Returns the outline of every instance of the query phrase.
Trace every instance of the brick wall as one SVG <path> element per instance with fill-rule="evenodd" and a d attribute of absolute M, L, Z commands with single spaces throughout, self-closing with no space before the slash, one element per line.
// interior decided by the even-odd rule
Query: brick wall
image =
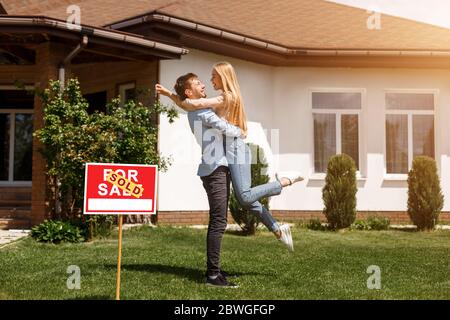
<path fill-rule="evenodd" d="M 209 219 L 209 215 L 207 211 L 187 211 L 179 212 L 171 211 L 167 212 L 159 211 L 158 214 L 158 223 L 165 225 L 189 225 L 204 224 L 208 224 Z"/>
<path fill-rule="evenodd" d="M 35 81 L 36 66 L 30 66 L 26 65 L 22 66 L 8 65 L 0 65 L 0 84 L 5 85 L 14 85 L 15 80 L 19 80 L 26 84 L 33 85 Z"/>
<path fill-rule="evenodd" d="M 100 91 L 106 91 L 108 102 L 119 95 L 119 84 L 134 83 L 137 89 L 150 89 L 154 93 L 154 86 L 157 81 L 157 62 L 139 62 L 125 61 L 123 62 L 111 62 L 74 65 L 71 70 L 73 75 L 79 79 L 81 88 L 83 94 L 99 92 Z M 152 103 L 155 95 L 151 94 L 148 100 L 143 102 L 148 103 Z"/>
<path fill-rule="evenodd" d="M 36 53 L 35 87 L 40 90 L 47 88 L 49 80 L 58 80 L 58 67 L 60 63 L 69 52 L 69 49 L 61 44 L 47 42 L 37 46 Z M 32 185 L 32 198 L 31 213 L 33 225 L 40 223 L 48 216 L 48 204 L 46 201 L 46 188 L 45 161 L 40 151 L 42 147 L 41 143 L 34 137 L 33 142 Z M 34 131 L 43 127 L 43 105 L 39 97 L 35 95 L 34 108 Z"/>
<path fill-rule="evenodd" d="M 195 225 L 208 224 L 209 216 L 207 211 L 160 211 L 158 214 L 158 223 L 162 225 Z M 325 222 L 326 218 L 321 211 L 284 211 L 276 210 L 271 212 L 276 220 L 282 222 L 290 222 L 294 223 L 299 222 L 308 222 L 310 219 L 317 218 Z M 370 216 L 377 216 L 390 218 L 391 224 L 412 224 L 407 213 L 405 212 L 372 212 L 365 211 L 357 213 L 357 219 L 365 219 Z M 443 212 L 440 216 L 440 222 L 446 223 L 450 223 L 450 212 Z M 228 223 L 234 223 L 230 213 L 228 213 Z"/>

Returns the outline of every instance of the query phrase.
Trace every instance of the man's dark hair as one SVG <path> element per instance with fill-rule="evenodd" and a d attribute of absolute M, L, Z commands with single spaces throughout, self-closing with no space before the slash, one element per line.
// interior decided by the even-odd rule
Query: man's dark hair
<path fill-rule="evenodd" d="M 185 93 L 185 90 L 189 88 L 191 83 L 192 78 L 198 78 L 197 74 L 192 73 L 188 73 L 182 76 L 180 76 L 176 81 L 176 85 L 175 83 L 174 88 L 177 94 L 181 99 L 181 100 L 185 100 L 187 97 Z"/>

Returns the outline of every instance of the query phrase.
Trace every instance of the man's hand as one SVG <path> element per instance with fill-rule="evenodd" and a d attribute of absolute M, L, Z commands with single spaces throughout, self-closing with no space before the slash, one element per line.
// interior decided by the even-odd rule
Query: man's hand
<path fill-rule="evenodd" d="M 156 92 L 159 94 L 169 97 L 171 96 L 172 92 L 160 84 L 156 84 L 155 87 Z"/>

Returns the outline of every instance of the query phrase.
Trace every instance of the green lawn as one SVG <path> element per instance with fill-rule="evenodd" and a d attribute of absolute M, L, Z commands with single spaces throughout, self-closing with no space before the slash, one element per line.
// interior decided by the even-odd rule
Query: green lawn
<path fill-rule="evenodd" d="M 143 227 L 124 232 L 123 245 L 121 299 L 450 299 L 450 231 L 438 231 L 425 233 L 398 231 L 366 231 L 322 232 L 294 228 L 293 233 L 296 251 L 291 255 L 269 232 L 264 231 L 253 237 L 244 237 L 228 231 L 223 240 L 222 259 L 223 269 L 236 275 L 230 279 L 241 286 L 237 289 L 210 288 L 203 283 L 205 268 L 205 246 L 206 230 L 162 227 L 158 228 Z M 115 291 L 117 248 L 117 237 L 105 240 L 99 240 L 91 243 L 54 245 L 40 244 L 29 238 L 0 249 L 0 299 L 114 299 Z M 69 290 L 66 286 L 68 265 L 78 265 L 81 270 L 81 290 Z M 367 269 L 372 264 L 381 268 L 381 290 L 371 290 L 367 289 Z"/>

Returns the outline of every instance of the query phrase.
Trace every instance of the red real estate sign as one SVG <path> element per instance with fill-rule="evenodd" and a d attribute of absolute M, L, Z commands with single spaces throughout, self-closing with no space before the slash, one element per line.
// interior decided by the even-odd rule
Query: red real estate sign
<path fill-rule="evenodd" d="M 86 163 L 85 172 L 84 214 L 156 214 L 156 187 L 157 165 L 149 165 L 118 164 Z"/>

